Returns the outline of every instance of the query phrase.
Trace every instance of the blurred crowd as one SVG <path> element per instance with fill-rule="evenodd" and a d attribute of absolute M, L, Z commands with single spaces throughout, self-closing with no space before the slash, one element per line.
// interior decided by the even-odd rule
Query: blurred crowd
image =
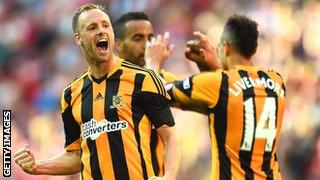
<path fill-rule="evenodd" d="M 209 35 L 211 41 L 215 44 L 218 38 L 227 17 L 236 13 L 246 14 L 258 22 L 261 36 L 258 51 L 254 58 L 256 64 L 265 68 L 272 68 L 281 73 L 287 84 L 287 100 L 285 116 L 283 121 L 282 134 L 278 155 L 280 161 L 282 175 L 284 180 L 307 179 L 320 179 L 320 23 L 320 2 L 316 0 L 241 0 L 237 1 L 225 0 L 151 0 L 105 0 L 103 1 L 91 1 L 105 4 L 112 20 L 116 20 L 121 14 L 131 11 L 145 11 L 151 18 L 156 33 L 170 32 L 170 41 L 175 45 L 174 53 L 165 64 L 164 68 L 179 75 L 183 78 L 198 72 L 196 66 L 184 58 L 184 50 L 186 42 L 192 38 L 192 32 L 197 29 Z M 64 140 L 64 132 L 60 112 L 60 96 L 64 87 L 87 68 L 78 48 L 73 41 L 71 23 L 72 15 L 76 7 L 90 1 L 83 0 L 0 0 L 0 109 L 11 109 L 13 114 L 12 139 L 12 152 L 28 143 L 38 159 L 47 158 L 63 152 Z M 182 161 L 179 179 L 188 180 L 209 179 L 211 159 L 207 117 L 199 114 L 173 109 L 178 131 L 182 142 Z M 13 165 L 12 179 L 78 179 L 77 175 L 66 177 L 31 176 L 21 171 L 17 166 Z"/>

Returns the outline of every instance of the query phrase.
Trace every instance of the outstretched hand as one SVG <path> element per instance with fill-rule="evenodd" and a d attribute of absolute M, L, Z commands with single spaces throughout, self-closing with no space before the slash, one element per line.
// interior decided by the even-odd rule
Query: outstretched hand
<path fill-rule="evenodd" d="M 170 44 L 169 41 L 169 36 L 170 36 L 168 32 L 165 32 L 164 35 L 157 35 L 157 37 L 153 37 L 151 40 L 146 43 L 145 55 L 146 65 L 147 68 L 150 68 L 158 72 L 160 68 L 163 64 L 169 57 L 172 53 L 173 51 L 174 45 Z"/>
<path fill-rule="evenodd" d="M 207 36 L 198 31 L 197 31 L 192 34 L 195 36 L 196 40 L 192 40 L 187 43 L 185 53 L 186 58 L 196 63 L 200 69 L 201 70 L 213 70 L 219 68 L 220 68 L 220 64 L 216 55 L 216 51 L 214 47 L 209 40 Z"/>
<path fill-rule="evenodd" d="M 30 174 L 38 174 L 38 172 L 36 170 L 36 165 L 33 153 L 30 150 L 28 145 L 25 145 L 24 147 L 20 149 L 15 153 L 14 152 L 14 157 L 15 163 L 19 165 L 23 171 L 24 171 Z"/>

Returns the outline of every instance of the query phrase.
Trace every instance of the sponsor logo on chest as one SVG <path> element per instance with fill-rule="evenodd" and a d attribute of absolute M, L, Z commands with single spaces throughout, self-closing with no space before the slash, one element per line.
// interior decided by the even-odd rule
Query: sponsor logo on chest
<path fill-rule="evenodd" d="M 84 139 L 86 139 L 91 138 L 89 139 L 93 140 L 97 139 L 102 133 L 108 132 L 112 132 L 117 131 L 124 130 L 128 128 L 128 123 L 125 121 L 124 120 L 113 122 L 108 121 L 105 119 L 98 121 L 92 118 L 90 121 L 85 123 L 81 125 L 82 135 Z"/>

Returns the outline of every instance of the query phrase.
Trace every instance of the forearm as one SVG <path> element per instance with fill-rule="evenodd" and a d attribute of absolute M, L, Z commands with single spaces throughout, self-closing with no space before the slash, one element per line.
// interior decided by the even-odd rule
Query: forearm
<path fill-rule="evenodd" d="M 42 160 L 36 163 L 36 170 L 37 174 L 59 175 L 63 175 L 74 174 L 80 172 L 81 163 L 80 162 L 80 155 L 78 151 L 74 151 L 70 152 L 66 152 L 60 155 L 47 160 Z"/>
<path fill-rule="evenodd" d="M 165 171 L 164 177 L 168 177 L 174 179 L 176 179 L 180 164 L 181 153 L 180 152 L 180 146 L 178 138 L 175 132 L 171 136 L 166 139 L 163 140 L 165 147 L 164 163 Z"/>

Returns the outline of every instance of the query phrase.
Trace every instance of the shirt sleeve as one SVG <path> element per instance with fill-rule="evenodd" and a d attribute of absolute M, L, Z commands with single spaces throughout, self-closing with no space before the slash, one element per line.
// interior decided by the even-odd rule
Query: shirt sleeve
<path fill-rule="evenodd" d="M 78 123 L 76 121 L 72 113 L 71 98 L 71 90 L 72 89 L 68 88 L 62 93 L 61 102 L 61 109 L 63 122 L 64 126 L 65 136 L 65 150 L 68 151 L 79 150 L 80 148 L 80 127 Z"/>
<path fill-rule="evenodd" d="M 181 80 L 183 78 L 181 78 L 175 74 L 172 73 L 164 70 L 162 69 L 159 74 L 166 82 L 172 82 Z"/>
<path fill-rule="evenodd" d="M 155 127 L 156 128 L 160 127 L 163 125 L 174 126 L 174 119 L 172 113 L 170 109 L 170 102 L 169 104 L 170 96 L 165 90 L 164 86 L 158 76 L 151 70 L 150 69 L 150 73 L 146 74 L 146 75 L 143 81 L 141 93 L 140 91 L 138 95 L 139 101 L 139 105 L 143 110 L 144 112 L 151 122 Z"/>
<path fill-rule="evenodd" d="M 184 80 L 167 84 L 166 87 L 167 90 L 173 100 L 182 104 L 193 104 L 202 103 L 210 107 L 214 107 L 218 101 L 220 85 L 221 85 L 222 73 L 220 70 L 213 72 L 207 72 L 192 76 Z"/>

